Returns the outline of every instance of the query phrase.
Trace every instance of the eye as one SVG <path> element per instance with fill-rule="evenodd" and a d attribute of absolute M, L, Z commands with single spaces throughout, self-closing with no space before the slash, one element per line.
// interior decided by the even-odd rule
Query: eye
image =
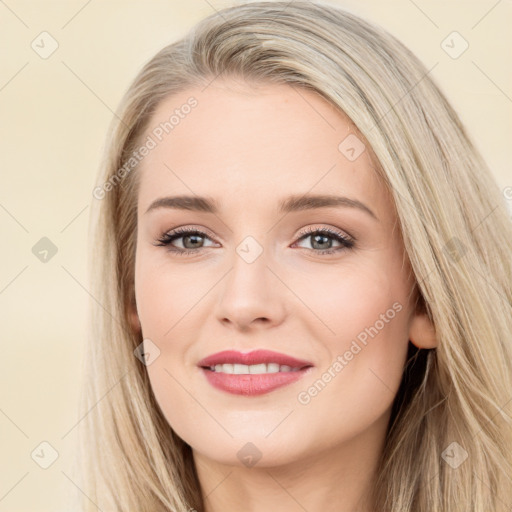
<path fill-rule="evenodd" d="M 168 233 L 164 233 L 158 240 L 157 246 L 167 246 L 170 251 L 179 255 L 184 255 L 197 252 L 197 249 L 203 248 L 202 247 L 200 238 L 209 238 L 206 233 L 192 228 L 180 228 Z M 174 240 L 183 239 L 184 248 L 175 247 L 171 245 Z"/>
<path fill-rule="evenodd" d="M 355 240 L 341 233 L 328 228 L 310 228 L 301 234 L 299 241 L 303 240 L 310 239 L 313 249 L 308 249 L 320 255 L 325 254 L 333 254 L 340 251 L 353 248 L 355 244 Z M 337 248 L 332 248 L 332 241 L 333 239 L 342 246 Z"/>
<path fill-rule="evenodd" d="M 355 240 L 341 233 L 328 228 L 310 228 L 302 233 L 297 243 L 303 240 L 310 238 L 313 248 L 308 250 L 318 254 L 332 254 L 344 250 L 354 248 Z M 164 234 L 157 241 L 156 246 L 167 246 L 168 250 L 178 255 L 197 254 L 199 249 L 205 248 L 204 243 L 201 239 L 211 239 L 207 234 L 199 230 L 192 228 L 179 228 L 175 230 Z M 172 245 L 175 241 L 181 239 L 183 247 L 176 247 Z M 340 244 L 339 248 L 332 248 L 332 240 Z"/>

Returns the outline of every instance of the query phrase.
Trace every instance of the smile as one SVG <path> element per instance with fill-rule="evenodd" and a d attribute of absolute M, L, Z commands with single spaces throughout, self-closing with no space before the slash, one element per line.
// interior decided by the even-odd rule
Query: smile
<path fill-rule="evenodd" d="M 280 365 L 277 363 L 270 363 L 266 364 L 262 363 L 262 364 L 247 365 L 243 364 L 219 364 L 209 367 L 209 370 L 217 373 L 234 374 L 238 375 L 247 374 L 263 374 L 283 372 L 294 372 L 299 371 L 302 367 L 295 367 L 293 368 L 287 365 Z"/>

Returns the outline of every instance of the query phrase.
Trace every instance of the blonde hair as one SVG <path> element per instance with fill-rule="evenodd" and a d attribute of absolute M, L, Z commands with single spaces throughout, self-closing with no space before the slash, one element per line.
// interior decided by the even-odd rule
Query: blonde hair
<path fill-rule="evenodd" d="M 376 155 L 379 172 L 392 195 L 405 246 L 416 279 L 421 306 L 435 326 L 439 342 L 437 349 L 417 350 L 408 361 L 396 399 L 371 497 L 378 511 L 402 512 L 509 511 L 512 504 L 512 395 L 512 225 L 501 193 L 457 116 L 425 68 L 407 48 L 382 29 L 328 4 L 308 1 L 248 3 L 227 8 L 202 20 L 182 39 L 161 49 L 143 68 L 125 94 L 113 123 L 97 185 L 104 192 L 95 201 L 90 220 L 90 261 L 91 303 L 80 440 L 84 469 L 80 486 L 84 493 L 83 510 L 135 511 L 142 512 L 205 510 L 190 447 L 173 432 L 153 396 L 145 367 L 133 353 L 143 339 L 129 328 L 128 308 L 134 304 L 134 264 L 137 218 L 137 169 L 119 173 L 138 146 L 156 107 L 164 98 L 193 86 L 205 87 L 218 77 L 236 77 L 255 82 L 287 84 L 315 91 L 351 118 Z M 450 462 L 455 453 L 460 464 Z"/>

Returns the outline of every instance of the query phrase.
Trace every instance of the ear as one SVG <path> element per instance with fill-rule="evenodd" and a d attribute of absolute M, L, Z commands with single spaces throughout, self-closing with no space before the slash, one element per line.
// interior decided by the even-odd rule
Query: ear
<path fill-rule="evenodd" d="M 409 339 L 413 345 L 421 349 L 429 349 L 436 348 L 438 345 L 437 335 L 433 324 L 427 315 L 423 310 L 415 313 L 411 320 L 409 331 Z"/>

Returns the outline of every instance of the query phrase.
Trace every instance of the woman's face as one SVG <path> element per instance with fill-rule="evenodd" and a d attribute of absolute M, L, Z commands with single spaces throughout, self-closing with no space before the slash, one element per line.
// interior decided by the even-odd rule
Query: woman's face
<path fill-rule="evenodd" d="M 137 169 L 140 175 L 135 281 L 137 312 L 132 314 L 134 328 L 141 328 L 149 358 L 147 369 L 156 399 L 173 430 L 203 458 L 231 465 L 275 466 L 302 460 L 326 450 L 342 450 L 357 444 L 362 452 L 380 447 L 406 358 L 408 340 L 425 349 L 434 346 L 434 335 L 424 315 L 414 313 L 412 291 L 415 283 L 405 256 L 392 199 L 374 171 L 369 149 L 350 120 L 315 93 L 285 85 L 252 86 L 216 81 L 204 90 L 192 88 L 164 100 L 155 113 L 143 139 L 149 149 Z M 211 384 L 212 372 L 197 365 L 203 358 L 225 350 L 248 352 L 259 349 L 273 351 L 307 362 L 310 367 L 292 375 L 279 365 L 277 374 L 227 375 L 231 368 L 218 366 L 215 378 L 240 390 L 238 394 Z M 180 233 L 166 245 L 159 245 L 159 240 L 179 228 L 201 232 L 194 234 Z M 325 205 L 310 196 L 328 196 L 337 200 Z M 248 370 L 256 372 L 277 369 L 259 365 Z M 172 204 L 162 198 L 191 197 Z M 288 383 L 271 389 L 278 380 Z"/>

